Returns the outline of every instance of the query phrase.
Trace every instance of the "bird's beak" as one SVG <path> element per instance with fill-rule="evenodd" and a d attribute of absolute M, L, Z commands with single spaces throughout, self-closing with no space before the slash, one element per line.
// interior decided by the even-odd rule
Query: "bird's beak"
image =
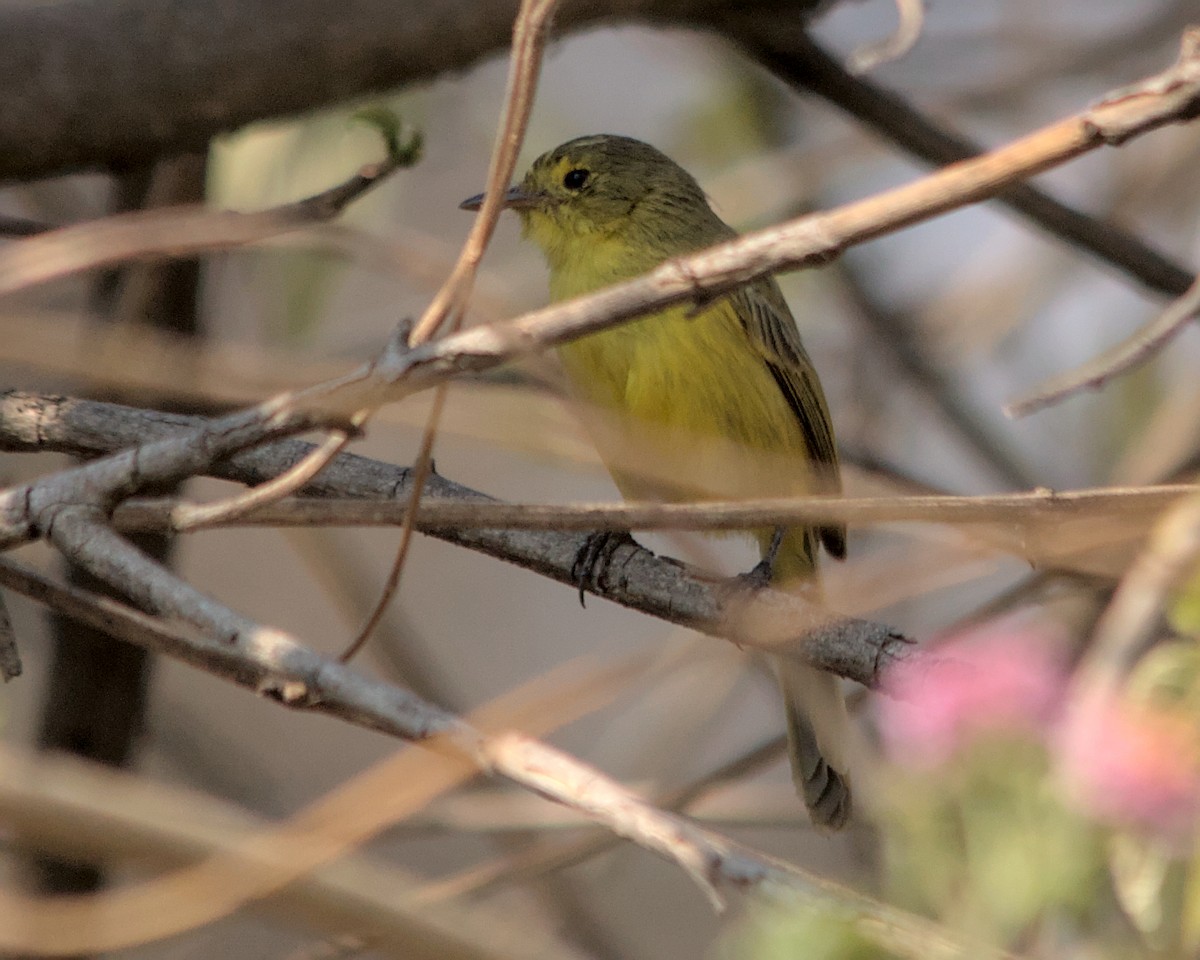
<path fill-rule="evenodd" d="M 502 209 L 530 209 L 541 205 L 546 198 L 540 194 L 528 192 L 518 185 L 512 187 L 505 193 L 502 204 Z M 479 210 L 484 200 L 484 194 L 479 194 L 462 201 L 458 207 L 464 210 L 475 211 Z"/>

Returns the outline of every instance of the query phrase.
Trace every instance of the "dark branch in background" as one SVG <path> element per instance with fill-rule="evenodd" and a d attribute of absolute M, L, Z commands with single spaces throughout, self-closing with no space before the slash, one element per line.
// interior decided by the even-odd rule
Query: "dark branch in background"
<path fill-rule="evenodd" d="M 88 401 L 11 392 L 0 396 L 0 449 L 26 452 L 51 450 L 95 457 L 139 443 L 168 439 L 200 426 L 201 419 Z M 749 644 L 757 639 L 739 636 L 719 584 L 691 575 L 688 571 L 635 545 L 620 549 L 615 558 L 616 575 L 593 592 L 624 606 L 716 636 L 730 636 Z M 819 622 L 819 614 L 808 603 L 774 591 L 762 591 L 759 599 L 775 615 L 788 620 L 791 638 L 803 638 L 801 655 L 815 665 L 872 686 L 883 669 L 910 651 L 908 643 L 883 624 L 854 619 Z M 469 530 L 430 532 L 433 536 L 507 561 L 574 587 L 572 569 L 586 535 L 547 531 Z M 407 470 L 356 455 L 342 454 L 304 491 L 310 496 L 405 500 L 411 487 Z M 313 445 L 287 440 L 237 455 L 217 467 L 214 474 L 245 484 L 258 484 L 278 475 L 310 452 Z M 433 474 L 428 481 L 426 500 L 490 500 L 487 496 Z"/>
<path fill-rule="evenodd" d="M 416 5 L 377 0 L 244 0 L 236 5 L 218 0 L 59 0 L 51 5 L 31 2 L 0 5 L 0 82 L 8 109 L 0 113 L 0 180 L 46 176 L 73 169 L 131 164 L 168 152 L 200 147 L 215 135 L 256 120 L 293 114 L 461 70 L 507 47 L 518 0 L 432 0 Z M 809 12 L 821 4 L 807 0 L 769 0 L 752 6 L 724 0 L 600 0 L 590 3 L 566 3 L 555 19 L 559 35 L 606 22 L 631 21 L 715 31 L 729 37 L 784 80 L 826 98 L 927 163 L 947 164 L 978 153 L 977 144 L 939 128 L 896 94 L 852 75 L 804 34 Z M 1177 297 L 1190 285 L 1192 275 L 1130 235 L 1061 204 L 1026 184 L 1007 187 L 1003 200 L 1045 228 L 1158 291 Z"/>
<path fill-rule="evenodd" d="M 118 769 L 135 764 L 145 724 L 154 659 L 150 650 L 112 642 L 111 636 L 54 611 L 50 620 L 53 637 L 53 655 L 41 711 L 37 742 L 40 750 L 65 752 Z M 152 265 L 132 264 L 97 275 L 91 292 L 91 312 L 104 325 L 137 325 L 195 338 L 202 335 L 199 307 L 200 264 L 194 260 L 176 260 Z M 202 203 L 207 169 L 205 153 L 184 155 L 127 172 L 113 182 L 113 212 L 131 211 L 169 204 Z M 99 889 L 106 882 L 103 864 L 42 854 L 29 858 L 28 883 L 37 891 L 52 894 L 81 894 Z M 160 533 L 147 532 L 130 538 L 132 542 L 159 562 L 170 565 L 173 539 Z M 88 572 L 68 564 L 69 583 L 84 589 L 121 598 Z M 134 399 L 118 392 L 106 398 L 115 401 Z"/>
<path fill-rule="evenodd" d="M 132 165 L 167 152 L 200 148 L 214 136 L 256 120 L 294 114 L 423 81 L 466 68 L 508 47 L 518 0 L 424 0 L 420 3 L 398 3 L 393 0 L 57 0 L 53 3 L 23 2 L 0 4 L 0 89 L 4 89 L 5 109 L 0 115 L 0 180 L 39 177 L 81 168 Z M 729 0 L 610 0 L 565 4 L 555 21 L 560 34 L 602 22 L 644 20 L 664 25 L 703 26 L 705 17 L 729 5 Z M 801 20 L 816 0 L 781 0 L 773 5 L 779 16 Z"/>
<path fill-rule="evenodd" d="M 974 400 L 954 384 L 953 378 L 930 353 L 911 319 L 877 301 L 853 270 L 844 270 L 845 282 L 842 289 L 858 319 L 882 342 L 895 362 L 969 447 L 999 477 L 1016 488 L 1028 488 L 1036 485 L 1029 466 L 1004 434 L 990 425 L 982 414 L 973 409 Z"/>
<path fill-rule="evenodd" d="M 782 23 L 757 13 L 731 16 L 722 24 L 730 37 L 771 72 L 803 91 L 817 94 L 923 162 L 941 167 L 984 153 L 983 146 L 939 126 L 897 94 L 866 79 L 849 74 L 842 65 L 808 37 L 801 27 Z M 1193 272 L 1177 264 L 1130 233 L 1072 208 L 1024 182 L 1006 186 L 995 198 L 1049 232 L 1132 277 L 1147 288 L 1175 298 L 1183 294 L 1193 282 Z"/>

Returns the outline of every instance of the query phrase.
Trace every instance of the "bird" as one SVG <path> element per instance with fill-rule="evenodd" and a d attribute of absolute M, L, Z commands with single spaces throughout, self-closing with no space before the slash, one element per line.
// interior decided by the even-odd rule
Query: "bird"
<path fill-rule="evenodd" d="M 624 499 L 675 502 L 778 496 L 841 491 L 833 428 L 825 394 L 780 288 L 772 277 L 764 277 L 710 301 L 671 306 L 626 324 L 576 339 L 559 347 L 561 363 L 602 458 Z M 603 134 L 575 138 L 537 157 L 520 183 L 506 191 L 502 206 L 519 214 L 523 236 L 540 248 L 548 264 L 550 296 L 559 302 L 648 272 L 665 262 L 738 236 L 716 213 L 695 178 L 654 146 L 625 136 Z M 847 766 L 848 718 L 837 678 L 792 658 L 774 657 L 784 702 L 793 781 L 815 825 L 840 829 L 851 815 L 851 792 Z M 846 553 L 846 528 L 832 523 L 752 530 L 762 560 L 745 578 L 755 584 L 816 590 L 818 549 L 840 560 Z M 587 563 L 602 559 L 604 536 L 589 540 Z M 483 194 L 462 201 L 462 209 L 478 210 Z"/>

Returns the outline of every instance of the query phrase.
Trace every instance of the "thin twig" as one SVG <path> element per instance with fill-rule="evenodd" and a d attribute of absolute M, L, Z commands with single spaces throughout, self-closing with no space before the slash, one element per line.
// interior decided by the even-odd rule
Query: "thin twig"
<path fill-rule="evenodd" d="M 925 16 L 923 0 L 895 0 L 899 19 L 897 27 L 893 34 L 882 41 L 855 50 L 847 60 L 847 69 L 853 74 L 864 74 L 882 64 L 899 58 L 910 51 L 919 39 Z"/>
<path fill-rule="evenodd" d="M 479 265 L 503 208 L 503 194 L 513 174 L 531 112 L 549 26 L 557 0 L 523 0 L 514 24 L 511 61 L 505 100 L 489 165 L 486 195 L 452 272 L 407 336 L 407 346 L 423 344 L 441 330 L 456 332 L 461 325 Z M 414 469 L 413 482 L 399 545 L 382 592 L 362 628 L 340 657 L 344 663 L 352 659 L 370 638 L 399 587 L 412 539 L 414 516 L 432 466 L 433 450 L 448 390 L 443 383 L 437 387 Z"/>
<path fill-rule="evenodd" d="M 834 522 L 854 526 L 896 523 L 1007 524 L 1024 527 L 1057 523 L 1067 518 L 1088 519 L 1154 515 L 1196 491 L 1194 483 L 1159 486 L 1096 488 L 1058 492 L 1046 488 L 1014 494 L 853 497 L 818 495 L 789 498 L 670 503 L 628 501 L 596 503 L 552 504 L 424 499 L 416 515 L 417 528 L 429 532 L 486 528 L 522 530 L 731 530 Z M 244 517 L 220 521 L 213 526 L 396 526 L 406 522 L 406 502 L 293 498 L 263 507 Z M 177 501 L 170 499 L 129 499 L 114 513 L 115 526 L 126 531 L 170 529 Z"/>
<path fill-rule="evenodd" d="M 180 532 L 228 524 L 244 517 L 265 505 L 270 505 L 301 489 L 313 479 L 346 448 L 351 438 L 351 432 L 335 428 L 329 436 L 298 464 L 277 478 L 256 486 L 241 494 L 211 504 L 194 504 L 180 501 L 173 507 L 170 518 L 171 527 Z"/>
<path fill-rule="evenodd" d="M 503 208 L 503 195 L 511 181 L 530 115 L 551 18 L 558 0 L 522 0 L 513 28 L 512 51 L 505 100 L 490 160 L 484 199 L 452 272 L 413 329 L 408 343 L 415 346 L 427 341 L 442 328 L 448 317 L 453 322 L 460 316 L 472 288 L 476 272 Z"/>
<path fill-rule="evenodd" d="M 339 656 L 339 661 L 349 663 L 370 639 L 384 617 L 391 602 L 398 590 L 409 552 L 415 528 L 415 520 L 427 480 L 433 468 L 433 447 L 448 391 L 448 384 L 440 384 L 434 392 L 433 406 L 430 411 L 412 474 L 411 488 L 403 508 L 403 513 L 400 519 L 401 538 L 386 580 L 367 618 L 352 641 Z"/>
<path fill-rule="evenodd" d="M 1086 389 L 1099 389 L 1112 379 L 1149 360 L 1183 329 L 1186 324 L 1200 315 L 1200 276 L 1189 289 L 1156 317 L 1120 343 L 1078 368 L 1053 378 L 1006 405 L 1005 412 L 1011 418 L 1023 417 L 1057 403 Z"/>
<path fill-rule="evenodd" d="M 213 211 L 198 205 L 182 205 L 123 213 L 43 232 L 0 247 L 0 296 L 83 271 L 121 264 L 132 260 L 188 257 L 254 242 L 259 242 L 333 219 L 349 204 L 396 171 L 414 162 L 415 154 L 390 152 L 386 160 L 367 165 L 346 181 L 308 198 L 255 212 Z"/>

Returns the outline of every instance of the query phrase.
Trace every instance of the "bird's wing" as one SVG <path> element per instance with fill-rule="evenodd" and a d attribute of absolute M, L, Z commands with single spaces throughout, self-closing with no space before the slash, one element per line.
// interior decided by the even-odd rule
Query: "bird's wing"
<path fill-rule="evenodd" d="M 805 350 L 791 313 L 776 282 L 769 277 L 742 288 L 731 296 L 735 312 L 752 342 L 759 351 L 800 423 L 809 452 L 820 474 L 821 490 L 828 492 L 840 492 L 838 461 L 831 419 L 824 393 L 812 363 Z M 821 540 L 831 555 L 840 558 L 845 556 L 845 526 L 826 526 L 819 529 Z"/>

